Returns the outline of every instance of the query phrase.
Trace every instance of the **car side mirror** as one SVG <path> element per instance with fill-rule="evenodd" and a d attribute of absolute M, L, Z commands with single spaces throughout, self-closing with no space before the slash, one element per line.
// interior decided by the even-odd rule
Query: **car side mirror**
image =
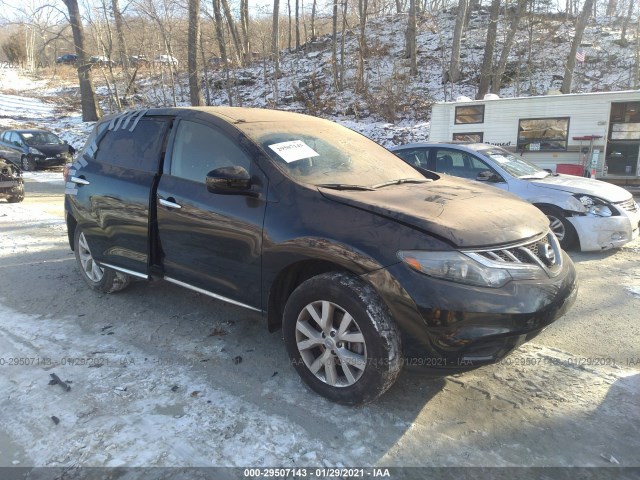
<path fill-rule="evenodd" d="M 208 192 L 223 194 L 252 194 L 251 189 L 251 178 L 249 173 L 244 167 L 238 166 L 230 166 L 226 167 L 221 167 L 213 170 L 208 173 L 205 180 Z"/>
<path fill-rule="evenodd" d="M 476 178 L 477 181 L 484 181 L 492 183 L 497 183 L 502 182 L 504 181 L 502 177 L 496 173 L 488 170 L 479 173 Z"/>

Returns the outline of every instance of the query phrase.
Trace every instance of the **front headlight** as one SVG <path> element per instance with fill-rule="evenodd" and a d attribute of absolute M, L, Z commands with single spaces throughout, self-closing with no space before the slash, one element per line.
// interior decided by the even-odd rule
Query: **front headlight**
<path fill-rule="evenodd" d="M 598 198 L 587 195 L 578 195 L 580 194 L 574 196 L 580 201 L 587 211 L 585 212 L 595 216 L 606 217 L 610 217 L 613 213 L 607 203 L 602 200 Z"/>
<path fill-rule="evenodd" d="M 41 151 L 33 147 L 29 147 L 29 154 L 36 155 L 41 155 L 39 156 L 45 155 Z"/>
<path fill-rule="evenodd" d="M 490 267 L 481 264 L 459 252 L 453 251 L 442 252 L 420 251 L 400 251 L 397 256 L 405 263 L 413 269 L 429 276 L 459 283 L 487 287 L 498 288 L 511 281 L 512 277 L 507 269 Z"/>

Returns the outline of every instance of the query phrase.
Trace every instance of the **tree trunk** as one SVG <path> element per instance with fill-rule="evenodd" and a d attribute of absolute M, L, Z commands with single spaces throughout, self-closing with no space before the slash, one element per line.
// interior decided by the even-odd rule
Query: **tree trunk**
<path fill-rule="evenodd" d="M 274 0 L 272 27 L 272 49 L 271 47 L 274 63 L 274 104 L 277 105 L 279 100 L 278 97 L 278 88 L 279 66 L 279 0 Z"/>
<path fill-rule="evenodd" d="M 623 21 L 621 35 L 621 39 L 620 41 L 622 46 L 629 44 L 626 38 L 626 34 L 628 27 L 628 25 L 631 19 L 633 14 L 634 0 L 629 0 L 629 6 L 627 14 L 624 18 Z"/>
<path fill-rule="evenodd" d="M 241 0 L 240 4 L 241 26 L 243 41 L 243 49 L 250 57 L 252 60 L 251 53 L 250 35 L 249 22 L 249 13 L 248 0 Z"/>
<path fill-rule="evenodd" d="M 340 73 L 339 90 L 343 91 L 344 87 L 345 65 L 345 48 L 346 38 L 347 16 L 348 0 L 342 0 L 343 2 L 342 18 L 341 37 L 341 50 L 340 69 Z"/>
<path fill-rule="evenodd" d="M 574 36 L 565 66 L 565 72 L 561 89 L 562 94 L 567 94 L 571 92 L 571 88 L 576 60 L 576 54 L 579 46 L 582 40 L 583 34 L 586 27 L 593 8 L 593 4 L 594 0 L 585 0 L 583 9 L 578 19 Z"/>
<path fill-rule="evenodd" d="M 288 18 L 288 51 L 292 53 L 292 19 L 291 4 L 291 0 L 287 0 Z"/>
<path fill-rule="evenodd" d="M 417 52 L 416 29 L 416 0 L 410 0 L 409 14 L 407 28 L 405 37 L 406 41 L 406 50 L 407 56 L 410 60 L 410 76 L 416 76 L 418 72 L 417 65 Z"/>
<path fill-rule="evenodd" d="M 448 73 L 448 81 L 455 83 L 460 80 L 460 58 L 461 42 L 467 10 L 467 0 L 459 0 L 458 5 L 458 9 L 454 31 L 450 65 Z"/>
<path fill-rule="evenodd" d="M 237 55 L 238 62 L 243 65 L 244 59 L 244 52 L 242 44 L 240 40 L 237 28 L 230 9 L 227 0 L 221 0 L 221 4 L 224 12 L 232 39 Z"/>
<path fill-rule="evenodd" d="M 199 106 L 204 103 L 201 90 L 200 79 L 198 64 L 198 50 L 200 35 L 200 0 L 188 0 L 188 43 L 187 47 L 189 86 L 190 101 L 192 106 Z"/>
<path fill-rule="evenodd" d="M 116 35 L 118 43 L 118 53 L 120 61 L 123 67 L 123 70 L 127 87 L 124 93 L 125 97 L 131 93 L 135 93 L 134 81 L 135 74 L 131 74 L 130 67 L 127 44 L 125 39 L 122 15 L 119 4 L 119 0 L 112 0 L 112 7 L 116 31 Z"/>
<path fill-rule="evenodd" d="M 296 0 L 295 3 L 295 49 L 297 52 L 300 48 L 300 35 L 299 14 L 299 0 Z"/>
<path fill-rule="evenodd" d="M 310 26 L 311 30 L 311 41 L 313 42 L 315 41 L 317 36 L 315 26 L 315 21 L 317 9 L 317 0 L 313 0 L 312 7 L 311 18 L 311 22 Z"/>
<path fill-rule="evenodd" d="M 492 90 L 495 94 L 499 93 L 507 61 L 513 45 L 519 24 L 521 20 L 527 0 L 517 0 L 516 9 L 509 28 L 501 53 L 498 65 L 495 70 L 493 79 Z"/>
<path fill-rule="evenodd" d="M 337 90 L 339 85 L 338 79 L 337 52 L 337 31 L 338 9 L 338 1 L 334 0 L 332 8 L 332 43 L 331 41 L 332 49 L 332 68 L 334 88 Z"/>
<path fill-rule="evenodd" d="M 225 88 L 228 98 L 229 106 L 233 106 L 234 104 L 231 86 L 229 76 L 229 72 L 228 57 L 226 49 L 226 45 L 224 35 L 224 29 L 221 9 L 220 0 L 213 0 L 212 2 L 214 15 L 216 34 L 218 42 L 220 54 L 222 61 L 222 67 L 224 70 L 225 84 Z"/>
<path fill-rule="evenodd" d="M 484 54 L 483 61 L 481 68 L 479 86 L 476 99 L 482 99 L 486 93 L 488 93 L 491 83 L 493 64 L 493 59 L 497 34 L 497 30 L 500 6 L 500 0 L 492 0 L 490 11 L 489 25 L 487 31 L 487 37 Z"/>
<path fill-rule="evenodd" d="M 472 13 L 477 7 L 480 3 L 480 0 L 469 0 L 467 6 L 465 14 L 463 29 L 464 32 L 467 29 L 470 22 L 471 15 Z"/>
<path fill-rule="evenodd" d="M 359 45 L 358 60 L 358 64 L 356 78 L 356 84 L 355 88 L 356 92 L 362 93 L 365 89 L 365 81 L 364 62 L 366 47 L 366 29 L 368 6 L 368 0 L 359 0 L 358 6 L 359 20 L 359 35 L 358 39 Z"/>
<path fill-rule="evenodd" d="M 91 66 L 88 62 L 87 56 L 85 50 L 85 40 L 83 28 L 77 0 L 62 0 L 67 8 L 73 35 L 76 53 L 78 57 L 77 66 L 81 98 L 82 116 L 84 122 L 96 121 L 101 117 L 101 112 L 97 102 L 91 76 Z"/>
<path fill-rule="evenodd" d="M 614 16 L 616 12 L 617 8 L 617 0 L 608 0 L 607 7 L 605 15 L 608 17 Z"/>

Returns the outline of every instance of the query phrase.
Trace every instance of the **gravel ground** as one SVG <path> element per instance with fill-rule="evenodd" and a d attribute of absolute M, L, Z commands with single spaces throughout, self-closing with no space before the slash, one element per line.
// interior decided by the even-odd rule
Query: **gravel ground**
<path fill-rule="evenodd" d="M 82 281 L 67 242 L 62 205 L 62 183 L 57 173 L 39 172 L 27 175 L 27 198 L 22 204 L 0 204 L 0 467 L 233 466 L 523 466 L 640 467 L 640 329 L 637 312 L 640 306 L 640 244 L 638 240 L 616 251 L 593 254 L 572 253 L 581 280 L 578 300 L 570 312 L 501 363 L 461 375 L 435 377 L 403 371 L 396 385 L 375 404 L 355 409 L 332 404 L 306 389 L 289 363 L 280 334 L 268 334 L 260 316 L 163 282 L 137 283 L 119 294 L 103 295 L 90 291 Z M 72 387 L 68 392 L 59 385 L 48 385 L 52 373 Z M 27 359 L 28 366 L 11 359 Z"/>

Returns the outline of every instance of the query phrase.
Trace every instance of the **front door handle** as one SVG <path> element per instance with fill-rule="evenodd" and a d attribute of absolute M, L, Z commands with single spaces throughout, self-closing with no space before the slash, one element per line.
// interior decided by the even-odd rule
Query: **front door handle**
<path fill-rule="evenodd" d="M 89 181 L 82 177 L 71 176 L 70 181 L 79 185 L 89 185 L 90 183 Z"/>
<path fill-rule="evenodd" d="M 179 209 L 183 207 L 177 203 L 175 203 L 175 199 L 172 197 L 167 198 L 169 199 L 164 199 L 160 198 L 159 201 L 160 205 L 162 205 L 169 208 L 172 208 Z"/>

